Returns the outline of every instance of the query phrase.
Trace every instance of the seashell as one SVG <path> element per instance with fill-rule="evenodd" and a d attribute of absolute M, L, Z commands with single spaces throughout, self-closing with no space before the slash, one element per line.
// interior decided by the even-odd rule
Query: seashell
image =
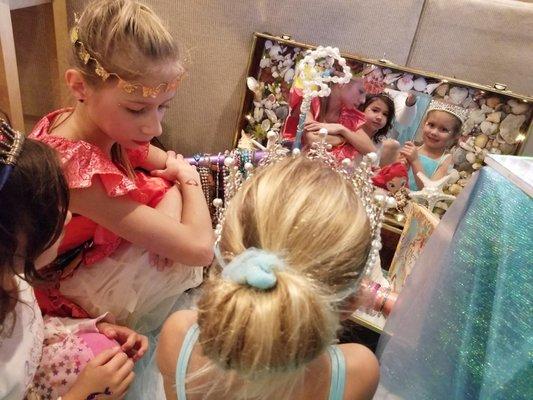
<path fill-rule="evenodd" d="M 440 83 L 434 83 L 432 84 L 428 84 L 426 87 L 425 92 L 429 94 L 432 94 L 434 90 L 442 84 Z"/>
<path fill-rule="evenodd" d="M 261 127 L 265 132 L 269 130 L 271 126 L 271 123 L 269 119 L 264 119 L 261 124 Z"/>
<path fill-rule="evenodd" d="M 487 115 L 486 121 L 492 122 L 495 123 L 499 123 L 501 120 L 502 112 L 496 111 L 498 112 L 493 112 Z"/>
<path fill-rule="evenodd" d="M 262 120 L 264 112 L 264 109 L 260 107 L 255 107 L 254 110 L 254 116 L 253 114 L 254 119 L 256 122 L 260 122 Z"/>
<path fill-rule="evenodd" d="M 477 162 L 473 164 L 472 167 L 475 170 L 479 170 L 482 166 L 482 164 Z"/>
<path fill-rule="evenodd" d="M 463 179 L 468 177 L 468 173 L 465 171 L 461 171 L 460 173 L 459 171 L 460 178 L 464 178 Z"/>
<path fill-rule="evenodd" d="M 263 69 L 271 66 L 271 59 L 269 58 L 262 58 L 259 64 L 261 66 L 259 67 Z"/>
<path fill-rule="evenodd" d="M 459 172 L 455 169 L 452 169 L 449 173 L 448 184 L 453 184 L 457 182 L 460 178 Z"/>
<path fill-rule="evenodd" d="M 248 89 L 254 92 L 259 88 L 259 84 L 257 80 L 256 79 L 252 77 L 248 77 L 247 80 L 246 79 Z"/>
<path fill-rule="evenodd" d="M 461 192 L 462 188 L 459 184 L 455 183 L 451 185 L 448 190 L 449 190 L 450 194 L 457 196 L 460 192 Z"/>
<path fill-rule="evenodd" d="M 396 81 L 401 77 L 401 73 L 388 73 L 390 74 L 386 74 L 384 80 L 383 80 L 386 85 L 390 84 Z"/>
<path fill-rule="evenodd" d="M 469 132 L 477 125 L 484 121 L 486 117 L 484 111 L 480 109 L 474 109 L 476 110 L 471 110 L 468 115 L 468 118 L 464 125 L 463 130 Z"/>
<path fill-rule="evenodd" d="M 480 148 L 484 148 L 486 146 L 489 139 L 487 135 L 486 134 L 483 134 L 479 135 L 475 138 L 474 145 Z"/>
<path fill-rule="evenodd" d="M 436 93 L 441 97 L 444 97 L 447 93 L 449 89 L 449 84 L 445 84 L 447 83 L 441 85 L 436 89 Z"/>
<path fill-rule="evenodd" d="M 277 116 L 276 116 L 275 112 L 269 109 L 266 109 L 265 112 L 268 118 L 272 123 L 276 123 L 278 120 Z"/>
<path fill-rule="evenodd" d="M 467 152 L 463 149 L 460 147 L 456 147 L 452 152 L 452 159 L 454 164 L 457 165 L 461 164 L 462 163 L 466 160 L 466 156 Z"/>
<path fill-rule="evenodd" d="M 470 139 L 474 139 L 472 138 L 470 138 L 465 142 L 458 143 L 461 148 L 470 152 L 474 152 L 474 148 L 472 143 L 470 143 Z"/>
<path fill-rule="evenodd" d="M 269 49 L 269 54 L 271 58 L 276 58 L 278 57 L 280 52 L 281 52 L 281 48 L 278 44 L 274 45 Z"/>
<path fill-rule="evenodd" d="M 503 120 L 500 125 L 499 136 L 504 139 L 506 143 L 511 144 L 515 144 L 516 138 L 520 133 L 519 129 L 526 119 L 526 115 L 520 115 L 508 114 Z"/>
<path fill-rule="evenodd" d="M 496 148 L 494 148 L 494 147 L 490 149 L 489 153 L 494 154 L 502 154 L 502 151 L 500 149 Z"/>
<path fill-rule="evenodd" d="M 523 102 L 519 102 L 514 99 L 510 99 L 507 103 L 511 108 L 511 112 L 514 114 L 525 114 L 529 108 L 528 104 Z"/>
<path fill-rule="evenodd" d="M 469 152 L 468 154 L 467 152 L 466 159 L 467 161 L 472 164 L 473 163 L 476 161 L 476 157 L 475 153 Z"/>
<path fill-rule="evenodd" d="M 404 76 L 397 81 L 397 86 L 398 90 L 403 91 L 407 91 L 412 89 L 414 85 L 413 79 L 413 75 L 411 74 L 405 74 Z"/>
<path fill-rule="evenodd" d="M 460 186 L 464 187 L 468 181 L 467 177 L 463 178 L 462 178 L 457 181 L 457 184 L 462 185 Z"/>
<path fill-rule="evenodd" d="M 427 86 L 427 82 L 424 77 L 420 77 L 413 81 L 413 86 L 415 90 L 421 92 L 425 91 L 425 90 Z"/>
<path fill-rule="evenodd" d="M 497 131 L 498 127 L 498 125 L 491 122 L 485 120 L 480 124 L 480 128 L 483 133 L 489 136 L 493 134 Z"/>
<path fill-rule="evenodd" d="M 268 40 L 265 43 L 265 49 L 269 49 L 271 48 L 273 44 L 272 41 Z"/>
<path fill-rule="evenodd" d="M 277 107 L 274 111 L 279 121 L 280 120 L 284 120 L 288 115 L 289 111 L 288 106 L 284 105 Z"/>
<path fill-rule="evenodd" d="M 487 105 L 483 104 L 482 106 L 481 104 L 481 111 L 482 111 L 486 114 L 491 113 L 495 110 Z"/>
<path fill-rule="evenodd" d="M 449 94 L 450 99 L 453 103 L 458 105 L 462 103 L 468 96 L 468 89 L 460 87 L 454 87 L 450 89 Z"/>
<path fill-rule="evenodd" d="M 294 77 L 295 71 L 293 68 L 288 68 L 284 76 L 284 78 L 285 82 L 290 83 Z"/>
<path fill-rule="evenodd" d="M 494 109 L 501 103 L 501 101 L 499 97 L 490 97 L 486 99 L 486 105 L 491 108 Z"/>
<path fill-rule="evenodd" d="M 515 144 L 501 143 L 500 142 L 499 149 L 501 152 L 501 154 L 509 154 L 513 153 L 516 147 L 516 145 Z"/>
<path fill-rule="evenodd" d="M 468 108 L 472 106 L 474 104 L 475 107 L 475 103 L 472 97 L 468 96 L 462 103 L 461 106 L 464 108 Z"/>

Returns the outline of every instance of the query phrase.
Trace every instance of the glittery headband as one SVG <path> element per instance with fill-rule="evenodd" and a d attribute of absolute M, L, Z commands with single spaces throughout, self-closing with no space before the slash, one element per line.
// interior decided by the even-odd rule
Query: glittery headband
<path fill-rule="evenodd" d="M 4 120 L 0 119 L 0 165 L 3 165 L 0 174 L 0 191 L 7 181 L 16 163 L 22 149 L 25 138 L 24 134 L 14 130 Z"/>
<path fill-rule="evenodd" d="M 83 42 L 79 38 L 79 29 L 76 25 L 71 31 L 71 42 L 75 49 L 78 57 L 83 64 L 87 65 L 89 62 L 93 62 L 95 74 L 101 78 L 104 82 L 111 76 L 117 78 L 118 82 L 117 86 L 127 93 L 131 94 L 137 91 L 144 97 L 156 98 L 161 92 L 168 92 L 176 89 L 183 76 L 182 72 L 174 79 L 169 82 L 164 82 L 154 87 L 145 86 L 139 82 L 130 82 L 123 79 L 117 74 L 112 72 L 108 72 L 97 59 L 88 52 Z"/>
<path fill-rule="evenodd" d="M 448 113 L 456 117 L 463 123 L 466 121 L 468 114 L 468 110 L 462 107 L 452 104 L 436 100 L 432 100 L 429 105 L 427 112 L 434 111 L 443 111 Z"/>

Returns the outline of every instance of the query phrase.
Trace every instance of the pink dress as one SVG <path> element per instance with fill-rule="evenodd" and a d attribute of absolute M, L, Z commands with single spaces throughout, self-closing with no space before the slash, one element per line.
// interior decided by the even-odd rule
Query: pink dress
<path fill-rule="evenodd" d="M 82 265 L 71 276 L 61 281 L 60 287 L 44 291 L 36 291 L 39 304 L 45 313 L 63 317 L 70 316 L 77 317 L 96 316 L 108 311 L 121 323 L 142 330 L 151 330 L 151 326 L 139 325 L 141 318 L 150 313 L 147 323 L 159 325 L 166 317 L 165 310 L 169 311 L 181 293 L 200 284 L 202 277 L 202 268 L 185 266 L 177 263 L 161 272 L 149 265 L 148 252 L 129 243 L 104 227 L 81 215 L 74 215 L 68 226 L 59 250 L 59 254 L 77 247 L 92 239 L 93 245 L 83 254 Z M 56 117 L 69 110 L 59 110 L 42 118 L 29 136 L 44 142 L 58 151 L 70 189 L 83 189 L 91 186 L 94 178 L 99 178 L 109 197 L 127 196 L 139 203 L 154 207 L 172 185 L 167 181 L 136 171 L 135 179 L 131 179 L 96 146 L 85 141 L 68 139 L 50 134 L 49 129 Z M 142 164 L 148 153 L 148 145 L 128 152 L 129 160 L 134 168 Z"/>
<path fill-rule="evenodd" d="M 282 135 L 284 139 L 294 139 L 295 137 L 299 120 L 301 100 L 302 102 L 301 90 L 292 88 L 289 95 L 290 114 L 287 118 L 283 128 Z M 349 109 L 343 106 L 340 111 L 338 122 L 354 133 L 358 129 L 367 121 L 364 113 L 356 109 Z M 351 144 L 346 142 L 332 148 L 331 152 L 339 162 L 348 157 L 353 160 L 359 153 Z M 317 120 L 320 114 L 320 100 L 316 96 L 311 102 L 311 112 L 314 119 Z"/>

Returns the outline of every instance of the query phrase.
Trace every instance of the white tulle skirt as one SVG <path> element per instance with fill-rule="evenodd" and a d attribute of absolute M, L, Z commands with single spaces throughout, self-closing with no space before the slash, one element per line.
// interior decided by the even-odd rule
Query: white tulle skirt
<path fill-rule="evenodd" d="M 161 272 L 149 264 L 149 252 L 134 245 L 125 243 L 110 256 L 90 266 L 83 265 L 74 272 L 73 276 L 61 282 L 61 293 L 66 297 L 82 307 L 92 316 L 97 316 L 109 311 L 116 319 L 116 323 L 130 327 L 141 333 L 146 333 L 158 329 L 171 312 L 179 307 L 180 297 L 186 290 L 198 286 L 202 281 L 202 267 L 191 267 L 176 263 Z"/>

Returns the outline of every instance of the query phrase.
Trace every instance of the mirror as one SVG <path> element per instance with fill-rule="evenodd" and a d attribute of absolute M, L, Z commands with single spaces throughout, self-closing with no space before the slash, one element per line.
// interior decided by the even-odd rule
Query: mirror
<path fill-rule="evenodd" d="M 336 139 L 334 123 L 339 124 L 359 135 L 366 135 L 366 139 L 380 154 L 380 169 L 376 170 L 375 184 L 396 197 L 398 208 L 386 216 L 382 232 L 381 268 L 387 271 L 380 277 L 372 278 L 376 283 L 385 278 L 395 292 L 399 292 L 424 245 L 448 207 L 465 186 L 473 173 L 481 168 L 486 154 L 520 154 L 531 125 L 533 109 L 533 98 L 506 91 L 504 86 L 489 87 L 395 65 L 385 60 L 373 60 L 342 53 L 353 75 L 351 82 L 342 86 L 332 83 L 329 97 L 313 100 L 306 122 L 314 121 L 324 124 L 328 130 L 328 139 Z M 234 147 L 252 149 L 255 143 L 264 144 L 269 130 L 280 132 L 290 146 L 296 135 L 301 103 L 302 73 L 296 67 L 308 49 L 317 47 L 269 35 L 256 33 L 248 68 L 247 88 L 236 132 Z M 408 148 L 417 149 L 419 160 L 426 153 L 428 166 L 424 166 L 425 180 L 421 184 L 439 187 L 439 196 L 429 202 L 413 173 L 413 163 L 404 159 L 410 157 Z M 357 311 L 355 318 L 358 323 L 379 332 L 385 321 L 383 316 Z M 348 156 L 358 163 L 359 155 L 369 151 L 355 146 L 355 153 L 341 152 L 338 161 Z M 313 139 L 310 125 L 306 125 L 303 142 Z M 335 65 L 319 66 L 323 71 L 329 68 L 334 74 L 343 68 Z M 328 112 L 340 98 L 344 102 L 334 110 L 337 114 Z M 332 152 L 344 144 L 332 141 Z M 385 118 L 387 123 L 374 118 L 373 113 Z M 363 115 L 364 124 L 357 125 Z M 404 172 L 408 174 L 407 179 L 402 178 Z M 404 165 L 405 171 L 397 163 Z"/>
<path fill-rule="evenodd" d="M 382 93 L 392 100 L 395 110 L 389 117 L 390 121 L 385 130 L 371 137 L 377 149 L 382 152 L 381 165 L 385 166 L 397 161 L 399 152 L 410 142 L 418 146 L 424 145 L 424 129 L 426 118 L 428 110 L 434 109 L 435 101 L 455 107 L 464 118 L 457 134 L 447 143 L 438 144 L 442 147 L 442 156 L 427 160 L 431 167 L 423 171 L 436 182 L 438 169 L 445 159 L 451 165 L 446 167 L 443 176 L 450 175 L 442 187 L 445 196 L 433 204 L 423 204 L 440 217 L 449 206 L 451 200 L 461 192 L 472 173 L 481 168 L 485 156 L 490 153 L 503 154 L 519 154 L 531 124 L 533 98 L 506 91 L 504 85 L 489 87 L 395 65 L 385 60 L 372 60 L 342 53 L 355 76 L 352 81 L 358 81 L 365 91 L 367 100 Z M 291 139 L 290 129 L 294 131 L 296 122 L 289 130 L 290 120 L 299 114 L 293 93 L 298 84 L 298 73 L 296 67 L 306 51 L 316 47 L 282 38 L 256 33 L 248 70 L 247 87 L 234 144 L 244 146 L 249 139 L 264 143 L 269 130 L 281 131 L 285 138 Z M 388 216 L 389 223 L 402 227 L 405 216 L 402 212 L 410 197 L 404 192 L 395 195 L 400 205 L 397 211 Z M 412 192 L 422 189 L 408 163 L 407 168 L 411 169 L 408 180 Z M 391 152 L 382 145 L 384 138 L 395 139 L 397 148 Z M 388 189 L 394 191 L 402 182 L 391 181 Z M 362 111 L 365 100 L 353 102 Z M 331 122 L 327 117 L 321 116 L 318 121 Z M 452 130 L 454 120 L 449 118 Z"/>

